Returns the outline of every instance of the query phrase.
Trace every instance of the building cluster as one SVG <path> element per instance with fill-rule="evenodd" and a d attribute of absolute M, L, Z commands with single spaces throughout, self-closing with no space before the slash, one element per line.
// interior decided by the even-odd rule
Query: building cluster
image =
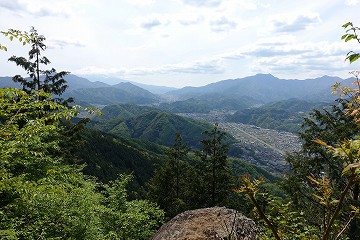
<path fill-rule="evenodd" d="M 210 122 L 218 122 L 220 128 L 233 136 L 236 140 L 235 145 L 241 149 L 242 151 L 241 159 L 247 162 L 263 167 L 271 172 L 280 174 L 285 172 L 288 170 L 288 166 L 285 160 L 285 154 L 301 150 L 301 142 L 296 134 L 288 132 L 262 128 L 252 125 L 230 122 L 226 122 L 225 113 L 209 114 L 184 113 L 180 115 L 186 117 L 198 120 L 202 120 Z"/>

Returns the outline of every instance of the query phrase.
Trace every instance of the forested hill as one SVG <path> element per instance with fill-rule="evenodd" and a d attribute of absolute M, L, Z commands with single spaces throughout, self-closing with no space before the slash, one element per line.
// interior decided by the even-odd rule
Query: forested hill
<path fill-rule="evenodd" d="M 347 84 L 353 80 L 349 79 L 345 80 L 337 77 L 324 76 L 319 78 L 302 80 L 286 80 L 277 78 L 270 74 L 257 74 L 257 75 L 241 78 L 221 81 L 201 87 L 188 87 L 178 90 L 169 92 L 168 94 L 178 97 L 179 99 L 198 98 L 206 97 L 208 100 L 211 96 L 216 99 L 219 96 L 224 96 L 237 99 L 241 97 L 248 97 L 266 103 L 294 98 L 313 100 L 328 100 L 336 98 L 331 93 L 331 86 L 337 82 L 343 82 Z"/>
<path fill-rule="evenodd" d="M 89 175 L 95 176 L 100 180 L 104 182 L 116 179 L 119 173 L 124 173 L 133 174 L 135 183 L 142 186 L 152 177 L 156 164 L 160 163 L 166 159 L 166 148 L 162 146 L 146 141 L 121 137 L 90 129 L 86 129 L 83 134 L 84 145 L 78 150 L 78 156 L 81 160 L 82 163 L 87 163 L 84 172 Z"/>
<path fill-rule="evenodd" d="M 169 103 L 161 103 L 158 107 L 159 109 L 175 113 L 208 113 L 211 111 L 217 111 L 215 110 L 224 111 L 239 110 L 248 108 L 263 102 L 257 100 L 250 97 L 243 97 L 233 98 L 225 96 L 217 95 L 216 97 L 212 94 L 207 94 L 200 96 L 178 101 Z"/>
<path fill-rule="evenodd" d="M 314 109 L 321 109 L 331 104 L 328 102 L 310 102 L 302 100 L 296 99 L 290 99 L 272 103 L 266 104 L 262 106 L 255 108 L 244 109 L 236 112 L 232 115 L 227 115 L 227 121 L 254 125 L 259 127 L 272 129 L 285 131 L 297 133 L 300 129 L 305 117 L 307 117 L 309 112 L 310 112 Z"/>
<path fill-rule="evenodd" d="M 213 128 L 209 123 L 201 122 L 186 118 L 173 114 L 164 112 L 151 107 L 131 105 L 132 104 L 125 104 L 123 105 L 115 105 L 107 106 L 102 109 L 102 116 L 96 117 L 90 122 L 90 126 L 97 129 L 120 136 L 124 136 L 144 139 L 159 144 L 167 146 L 172 146 L 176 133 L 181 133 L 184 141 L 191 146 L 198 146 L 200 141 L 203 137 L 202 133 L 206 130 Z"/>

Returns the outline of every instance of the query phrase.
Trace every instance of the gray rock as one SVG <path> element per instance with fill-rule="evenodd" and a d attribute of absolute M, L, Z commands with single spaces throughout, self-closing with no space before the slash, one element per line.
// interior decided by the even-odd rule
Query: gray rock
<path fill-rule="evenodd" d="M 222 207 L 213 207 L 187 211 L 176 216 L 160 228 L 152 238 L 154 240 L 255 240 L 258 230 L 254 221 L 244 216 L 235 210 Z"/>

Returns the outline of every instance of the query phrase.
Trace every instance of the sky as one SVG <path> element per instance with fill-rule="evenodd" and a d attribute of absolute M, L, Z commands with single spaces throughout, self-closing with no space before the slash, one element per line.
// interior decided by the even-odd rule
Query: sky
<path fill-rule="evenodd" d="M 320 77 L 324 75 L 337 76 L 344 78 L 352 77 L 348 71 L 360 69 L 360 61 L 350 64 L 344 60 L 348 51 L 360 52 L 360 45 L 354 41 L 345 42 L 340 39 L 345 32 L 341 26 L 349 21 L 360 27 L 359 7 L 360 0 L 305 0 L 301 1 L 289 0 L 30 0 L 0 0 L 0 30 L 16 29 L 28 32 L 33 25 L 40 35 L 45 35 L 47 48 L 43 55 L 50 59 L 52 67 L 59 71 L 65 70 L 77 75 L 94 80 L 101 76 L 122 79 L 146 84 L 177 87 L 192 86 L 200 86 L 226 79 L 235 79 L 262 73 L 269 73 L 281 79 L 304 79 Z M 7 46 L 8 52 L 0 51 L 0 76 L 11 76 L 23 73 L 21 69 L 7 59 L 13 55 L 26 57 L 30 46 L 23 46 L 17 40 L 11 41 L 1 34 L 0 44 Z"/>

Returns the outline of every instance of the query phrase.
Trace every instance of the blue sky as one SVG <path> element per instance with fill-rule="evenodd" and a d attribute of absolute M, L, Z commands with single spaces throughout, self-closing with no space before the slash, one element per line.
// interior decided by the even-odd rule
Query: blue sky
<path fill-rule="evenodd" d="M 349 50 L 360 51 L 360 44 L 340 41 L 344 31 L 340 26 L 349 21 L 360 27 L 359 9 L 360 0 L 318 0 L 314 1 L 274 0 L 84 0 L 1 0 L 0 5 L 0 31 L 11 28 L 28 31 L 32 25 L 45 37 L 48 48 L 44 54 L 52 61 L 52 67 L 58 70 L 66 70 L 78 75 L 91 78 L 98 76 L 115 77 L 147 84 L 181 87 L 186 86 L 199 86 L 222 80 L 243 77 L 260 73 L 269 73 L 284 79 L 305 79 L 329 75 L 347 78 L 349 70 L 359 70 L 360 63 L 349 64 L 343 60 Z M 12 55 L 26 56 L 30 46 L 23 47 L 17 42 L 12 42 L 0 35 L 0 42 L 8 47 L 8 52 L 0 52 L 0 76 L 10 76 L 23 73 L 13 64 L 5 60 Z"/>

